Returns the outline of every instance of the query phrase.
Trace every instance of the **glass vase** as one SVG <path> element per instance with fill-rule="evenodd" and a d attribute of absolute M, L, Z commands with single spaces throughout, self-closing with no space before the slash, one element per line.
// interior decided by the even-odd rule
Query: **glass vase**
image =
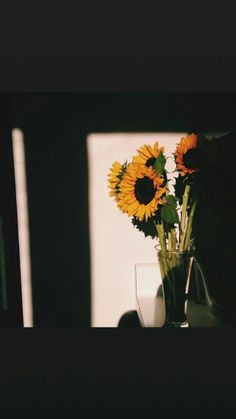
<path fill-rule="evenodd" d="M 194 256 L 193 252 L 162 251 L 158 248 L 156 248 L 161 276 L 165 311 L 165 318 L 164 327 L 189 327 L 187 316 L 187 296 L 189 285 L 193 261 Z"/>

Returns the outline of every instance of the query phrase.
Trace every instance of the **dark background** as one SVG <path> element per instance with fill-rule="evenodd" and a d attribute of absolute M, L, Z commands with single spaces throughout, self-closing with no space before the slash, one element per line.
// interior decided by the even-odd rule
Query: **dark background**
<path fill-rule="evenodd" d="M 37 121 L 52 132 L 52 120 L 63 126 L 57 115 L 69 113 L 64 100 L 56 100 L 50 92 L 90 92 L 90 97 L 99 96 L 93 92 L 114 92 L 125 99 L 116 99 L 112 107 L 123 115 L 132 129 L 145 121 L 148 130 L 151 126 L 151 118 L 157 131 L 165 120 L 168 131 L 174 118 L 180 129 L 202 130 L 235 128 L 236 59 L 235 50 L 235 15 L 233 2 L 222 5 L 210 1 L 193 5 L 186 1 L 176 3 L 151 1 L 146 5 L 135 2 L 117 3 L 115 10 L 112 2 L 71 2 L 64 7 L 55 2 L 40 3 L 8 1 L 5 5 L 1 4 L 0 47 L 1 54 L 0 77 L 0 91 L 11 92 L 12 102 L 12 121 L 23 126 L 29 124 L 34 135 L 27 138 L 28 167 L 30 154 L 43 156 L 50 149 L 50 161 L 47 165 L 39 162 L 31 168 L 30 192 L 31 224 L 36 220 L 43 229 L 32 235 L 34 274 L 37 266 L 44 273 L 54 271 L 56 265 L 50 263 L 49 252 L 57 253 L 46 244 L 49 234 L 44 228 L 47 216 L 41 205 L 48 206 L 58 222 L 59 216 L 58 207 L 53 211 L 51 195 L 45 203 L 38 199 L 39 206 L 33 203 L 38 192 L 32 185 L 39 185 L 41 176 L 48 183 L 48 176 L 54 173 L 50 163 L 60 154 L 57 165 L 64 160 L 69 165 L 69 148 L 63 146 L 77 137 L 66 135 L 66 130 L 58 132 L 61 146 L 56 154 L 50 136 L 39 138 Z M 229 417 L 235 417 L 235 401 L 236 351 L 235 330 L 227 329 L 191 330 L 169 334 L 159 329 L 107 329 L 103 330 L 82 328 L 76 324 L 71 328 L 1 328 L 0 354 L 1 358 L 0 416 L 5 417 Z M 39 285 L 43 278 L 38 274 L 34 292 L 38 297 L 36 316 L 38 322 L 56 322 L 56 317 L 65 319 L 66 305 L 59 315 L 55 288 L 49 297 L 43 297 L 44 291 Z M 153 100 L 142 101 L 147 93 L 141 93 L 139 101 L 127 100 L 130 92 L 179 92 L 160 115 L 156 112 L 159 94 L 154 93 Z M 117 114 L 107 116 L 107 98 L 102 101 L 106 108 L 101 108 L 101 98 L 112 95 L 100 93 L 100 100 L 90 100 L 89 109 L 99 107 L 106 130 L 110 120 L 122 120 Z M 72 126 L 77 127 L 83 118 L 78 116 L 79 93 L 75 93 L 74 106 L 70 95 Z M 87 304 L 76 307 L 76 315 L 80 322 L 87 321 L 80 311 L 87 310 Z M 68 203 L 63 201 L 61 217 L 71 214 Z M 62 181 L 62 191 L 66 197 L 67 192 L 61 171 L 53 176 Z M 72 233 L 81 244 L 82 237 L 63 228 L 63 239 Z M 87 108 L 87 124 L 100 124 L 99 119 L 92 119 Z M 41 252 L 48 253 L 47 267 L 40 256 Z M 53 221 L 57 239 L 61 228 Z M 72 259 L 69 251 L 63 259 L 65 272 L 65 260 Z M 183 99 L 186 91 L 199 93 L 189 93 L 190 101 Z M 79 270 L 74 253 L 73 269 Z M 67 243 L 76 255 L 78 249 Z M 38 95 L 46 99 L 39 105 Z M 84 291 L 89 284 L 84 276 Z M 69 307 L 70 321 L 74 315 Z M 60 255 L 68 251 L 60 248 Z M 57 273 L 61 263 L 58 257 Z M 231 264 L 234 277 L 234 259 Z M 81 221 L 77 218 L 77 231 Z M 59 273 L 62 283 L 66 279 Z M 52 307 L 56 308 L 56 314 L 52 314 Z M 83 232 L 88 229 L 84 223 Z"/>
<path fill-rule="evenodd" d="M 91 132 L 142 131 L 178 131 L 214 133 L 236 131 L 236 93 L 232 92 L 69 92 L 10 92 L 3 95 L 7 108 L 11 128 L 17 127 L 23 130 L 25 141 L 31 244 L 32 270 L 35 326 L 90 326 L 90 266 L 88 208 L 88 168 L 86 144 L 87 134 Z M 232 198 L 230 205 L 226 206 L 224 223 L 210 218 L 204 211 L 199 228 L 200 236 L 200 252 L 206 267 L 213 293 L 222 304 L 234 307 L 235 291 L 233 255 L 235 250 L 234 241 L 234 224 L 226 225 L 228 211 L 232 215 Z M 215 172 L 216 177 L 231 170 L 230 181 L 226 180 L 221 188 L 219 199 L 223 196 L 223 189 L 227 189 L 232 196 L 234 192 L 232 181 L 236 140 L 232 137 L 230 141 L 223 139 L 225 145 L 219 150 L 219 159 L 220 163 Z"/>

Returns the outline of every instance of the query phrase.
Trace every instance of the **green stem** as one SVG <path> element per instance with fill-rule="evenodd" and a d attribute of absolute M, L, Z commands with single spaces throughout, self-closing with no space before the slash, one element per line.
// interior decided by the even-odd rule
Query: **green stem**
<path fill-rule="evenodd" d="M 171 228 L 171 241 L 172 249 L 171 247 L 172 252 L 175 252 L 172 255 L 172 269 L 175 270 L 177 265 L 176 250 L 176 232 L 175 228 Z M 173 277 L 173 293 L 174 305 L 175 303 L 175 281 Z M 174 271 L 173 274 L 174 276 Z"/>
<path fill-rule="evenodd" d="M 172 251 L 172 239 L 171 232 L 168 232 L 168 250 L 171 251 Z"/>
<path fill-rule="evenodd" d="M 155 224 L 157 231 L 160 243 L 161 250 L 164 256 L 160 258 L 160 266 L 162 274 L 163 280 L 168 282 L 172 290 L 172 292 L 175 299 L 174 282 L 173 274 L 172 270 L 173 268 L 172 266 L 168 266 L 168 263 L 166 259 L 167 255 L 167 248 L 165 238 L 165 237 L 164 225 L 162 221 L 160 224 Z"/>
<path fill-rule="evenodd" d="M 159 223 L 155 224 L 156 226 L 156 228 L 158 235 L 160 243 L 161 251 L 165 253 L 167 250 L 165 238 L 165 235 L 163 222 L 162 221 L 159 225 Z"/>
<path fill-rule="evenodd" d="M 167 253 L 167 248 L 165 238 L 165 234 L 163 222 L 159 223 L 155 223 L 155 225 L 160 243 L 161 251 L 163 254 L 163 258 L 161 258 L 161 267 L 163 275 L 163 279 L 168 277 L 168 265 L 165 259 L 166 251 Z"/>
<path fill-rule="evenodd" d="M 171 228 L 171 251 L 174 252 L 176 252 L 176 233 L 175 228 Z M 177 262 L 176 258 L 176 254 L 174 253 L 172 255 L 172 268 L 175 268 L 176 266 L 176 262 Z"/>
<path fill-rule="evenodd" d="M 171 228 L 171 250 L 175 252 L 176 250 L 176 233 L 175 228 Z"/>
<path fill-rule="evenodd" d="M 190 190 L 190 186 L 188 183 L 185 187 L 185 188 L 183 196 L 183 200 L 181 216 L 180 233 L 179 247 L 179 251 L 182 251 L 183 249 L 184 242 L 186 231 L 186 221 L 187 209 L 188 201 Z"/>
<path fill-rule="evenodd" d="M 194 216 L 197 204 L 197 200 L 195 200 L 192 206 L 189 217 L 187 230 L 185 239 L 184 244 L 183 250 L 186 251 L 188 248 L 191 237 L 192 232 L 192 228 Z"/>

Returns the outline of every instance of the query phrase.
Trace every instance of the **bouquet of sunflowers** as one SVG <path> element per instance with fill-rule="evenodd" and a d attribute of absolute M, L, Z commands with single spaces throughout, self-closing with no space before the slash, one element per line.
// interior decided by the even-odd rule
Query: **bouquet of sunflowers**
<path fill-rule="evenodd" d="M 110 191 L 110 196 L 114 198 L 117 206 L 123 213 L 127 213 L 135 227 L 147 236 L 158 239 L 160 247 L 163 252 L 167 251 L 180 252 L 188 251 L 193 245 L 192 228 L 197 205 L 197 197 L 196 178 L 200 170 L 205 168 L 206 162 L 205 146 L 208 141 L 203 135 L 192 134 L 181 138 L 173 154 L 176 166 L 176 174 L 174 188 L 175 193 L 171 194 L 166 164 L 167 160 L 164 150 L 157 142 L 153 145 L 144 145 L 137 150 L 137 155 L 133 156 L 132 161 L 122 163 L 114 162 L 108 176 L 108 184 Z"/>
<path fill-rule="evenodd" d="M 163 287 L 166 312 L 166 326 L 188 327 L 187 312 L 187 298 L 192 266 L 195 254 L 195 248 L 193 230 L 193 224 L 200 195 L 199 187 L 207 178 L 205 169 L 209 166 L 209 146 L 211 142 L 204 135 L 193 134 L 182 137 L 176 147 L 172 157 L 174 159 L 176 176 L 172 185 L 170 174 L 166 169 L 167 157 L 164 150 L 157 142 L 153 145 L 143 145 L 129 163 L 127 161 L 122 164 L 118 162 L 114 162 L 108 176 L 108 184 L 110 191 L 110 196 L 114 198 L 118 208 L 129 216 L 135 228 L 144 233 L 146 237 L 156 238 L 158 242 L 157 248 L 159 264 Z"/>

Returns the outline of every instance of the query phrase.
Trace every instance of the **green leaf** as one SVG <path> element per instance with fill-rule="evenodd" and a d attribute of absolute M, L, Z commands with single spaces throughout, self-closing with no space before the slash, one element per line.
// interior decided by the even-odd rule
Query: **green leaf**
<path fill-rule="evenodd" d="M 173 206 L 175 208 L 176 208 L 178 200 L 178 198 L 172 195 L 166 195 L 164 199 L 166 204 Z"/>
<path fill-rule="evenodd" d="M 154 164 L 154 168 L 157 173 L 161 174 L 163 173 L 165 169 L 166 159 L 162 152 L 161 152 L 157 158 L 156 159 Z"/>
<path fill-rule="evenodd" d="M 161 218 L 164 222 L 170 223 L 172 224 L 179 223 L 179 218 L 178 213 L 176 209 L 178 199 L 174 196 L 170 195 L 165 197 L 165 202 L 162 207 L 160 212 Z"/>

